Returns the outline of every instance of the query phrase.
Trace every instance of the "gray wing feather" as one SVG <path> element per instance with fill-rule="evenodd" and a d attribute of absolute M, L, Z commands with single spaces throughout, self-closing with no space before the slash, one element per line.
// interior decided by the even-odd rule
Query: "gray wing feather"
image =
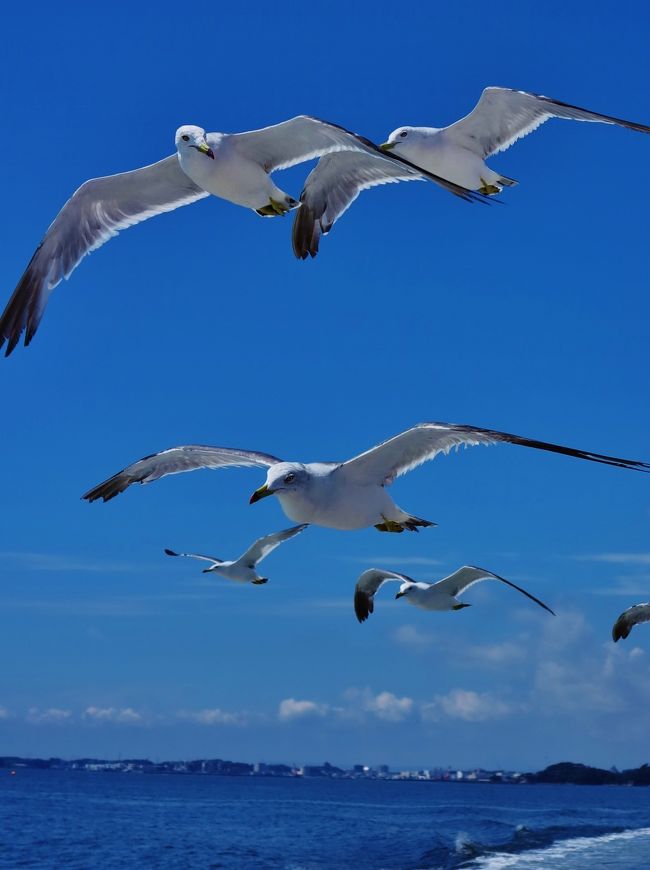
<path fill-rule="evenodd" d="M 358 480 L 386 485 L 391 484 L 395 478 L 434 458 L 441 453 L 448 454 L 450 450 L 464 446 L 488 445 L 503 442 L 534 448 L 619 467 L 646 472 L 650 471 L 650 464 L 641 461 L 624 459 L 526 438 L 514 434 L 467 425 L 435 422 L 420 424 L 400 434 L 346 462 L 340 468 L 341 472 Z"/>
<path fill-rule="evenodd" d="M 464 566 L 452 574 L 434 584 L 435 589 L 446 592 L 455 597 L 482 580 L 491 579 L 497 580 L 518 591 L 552 614 L 556 615 L 549 607 L 540 600 L 516 584 L 488 570 L 474 566 Z"/>
<path fill-rule="evenodd" d="M 307 178 L 300 198 L 301 204 L 294 217 L 292 241 L 295 255 L 301 259 L 318 254 L 320 236 L 328 233 L 334 223 L 350 206 L 363 190 L 380 185 L 402 181 L 424 180 L 423 175 L 413 168 L 397 162 L 357 152 L 342 152 L 323 156 Z"/>
<path fill-rule="evenodd" d="M 172 448 L 146 457 L 130 465 L 107 480 L 85 493 L 82 498 L 90 502 L 100 498 L 107 502 L 134 483 L 148 483 L 168 475 L 208 468 L 212 469 L 235 466 L 246 466 L 269 467 L 281 461 L 268 454 L 237 449 L 196 445 L 189 445 Z"/>
<path fill-rule="evenodd" d="M 597 113 L 541 95 L 517 90 L 497 87 L 489 87 L 484 90 L 476 106 L 466 117 L 445 128 L 445 134 L 464 147 L 477 153 L 484 158 L 506 149 L 519 139 L 534 131 L 549 119 L 554 118 L 613 124 L 641 132 L 650 133 L 650 127 L 622 119 Z"/>
<path fill-rule="evenodd" d="M 615 643 L 621 638 L 626 639 L 634 625 L 636 624 L 650 621 L 650 603 L 640 603 L 629 608 L 619 616 L 612 630 L 612 636 Z"/>
<path fill-rule="evenodd" d="M 394 581 L 405 582 L 413 580 L 405 575 L 394 572 L 377 569 L 368 569 L 361 574 L 356 584 L 354 598 L 354 610 L 359 622 L 364 622 L 374 610 L 374 595 L 384 583 Z"/>
<path fill-rule="evenodd" d="M 187 557 L 209 562 L 213 565 L 217 565 L 222 563 L 222 560 L 209 556 L 194 553 L 176 552 L 169 549 L 164 549 L 165 555 L 177 557 Z"/>
<path fill-rule="evenodd" d="M 229 135 L 229 139 L 239 153 L 249 159 L 259 163 L 269 172 L 289 167 L 332 152 L 351 151 L 364 152 L 379 159 L 383 157 L 381 150 L 369 140 L 333 123 L 310 116 L 302 115 L 259 130 Z"/>
<path fill-rule="evenodd" d="M 307 528 L 308 524 L 302 524 L 294 527 L 267 535 L 259 539 L 252 544 L 238 560 L 254 567 L 259 562 L 263 559 L 282 543 L 287 540 L 295 536 Z"/>
<path fill-rule="evenodd" d="M 95 250 L 123 229 L 151 217 L 193 202 L 208 195 L 185 175 L 179 164 L 177 156 L 173 155 L 150 166 L 124 173 L 90 180 L 84 183 L 65 204 L 49 228 L 26 269 L 0 319 L 0 348 L 7 341 L 6 355 L 10 355 L 25 330 L 25 347 L 29 344 L 38 327 L 51 291 L 74 270 L 84 256 Z"/>

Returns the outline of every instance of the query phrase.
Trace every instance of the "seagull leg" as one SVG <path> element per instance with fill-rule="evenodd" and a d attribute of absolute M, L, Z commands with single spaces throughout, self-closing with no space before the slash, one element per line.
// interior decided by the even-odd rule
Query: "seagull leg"
<path fill-rule="evenodd" d="M 374 525 L 377 530 L 383 532 L 398 533 L 402 533 L 405 527 L 400 523 L 390 520 L 389 520 L 382 514 L 383 523 L 378 524 Z"/>
<path fill-rule="evenodd" d="M 269 204 L 261 208 L 256 210 L 259 215 L 271 217 L 278 216 L 284 216 L 292 207 L 272 198 L 269 198 Z"/>
<path fill-rule="evenodd" d="M 259 577 L 251 582 L 255 585 L 262 585 L 267 583 L 268 582 L 268 578 L 263 578 Z"/>
<path fill-rule="evenodd" d="M 400 533 L 406 530 L 418 532 L 420 527 L 424 527 L 435 526 L 435 523 L 412 516 L 407 518 L 404 522 L 399 522 L 387 519 L 382 513 L 383 522 L 374 526 L 379 531 L 383 532 Z"/>
<path fill-rule="evenodd" d="M 480 187 L 478 192 L 485 195 L 494 195 L 500 193 L 500 187 L 494 184 L 488 183 L 481 175 L 480 179 L 482 186 Z"/>

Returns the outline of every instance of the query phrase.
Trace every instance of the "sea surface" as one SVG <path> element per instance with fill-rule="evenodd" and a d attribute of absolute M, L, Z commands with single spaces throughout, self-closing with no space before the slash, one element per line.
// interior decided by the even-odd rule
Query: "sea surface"
<path fill-rule="evenodd" d="M 525 868 L 620 868 L 624 870 L 650 869 L 650 789 L 612 786 L 503 785 L 391 781 L 238 778 L 206 776 L 43 771 L 19 769 L 15 777 L 0 769 L 0 868 L 70 868 L 111 870 L 121 868 L 285 868 L 291 870 L 318 868 Z"/>

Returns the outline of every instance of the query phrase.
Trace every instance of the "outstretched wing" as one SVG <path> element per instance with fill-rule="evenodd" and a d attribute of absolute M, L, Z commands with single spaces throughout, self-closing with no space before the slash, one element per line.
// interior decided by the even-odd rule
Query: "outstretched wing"
<path fill-rule="evenodd" d="M 403 181 L 424 180 L 422 173 L 397 161 L 383 160 L 361 152 L 348 151 L 323 156 L 307 178 L 300 198 L 301 204 L 294 217 L 292 241 L 295 256 L 304 260 L 308 255 L 315 257 L 319 248 L 320 237 L 329 232 L 335 222 L 350 206 L 362 191 L 378 185 Z"/>
<path fill-rule="evenodd" d="M 295 536 L 307 528 L 308 524 L 302 524 L 297 526 L 270 534 L 259 539 L 246 550 L 238 560 L 252 567 L 253 567 L 283 542 Z"/>
<path fill-rule="evenodd" d="M 199 554 L 189 553 L 179 553 L 165 547 L 164 553 L 169 556 L 180 557 L 188 557 L 203 561 L 206 561 L 210 563 L 214 566 L 221 564 L 223 560 L 218 559 L 214 557 Z"/>
<path fill-rule="evenodd" d="M 146 457 L 130 465 L 107 480 L 85 493 L 81 498 L 91 502 L 101 498 L 105 502 L 122 492 L 130 485 L 136 483 L 148 483 L 168 475 L 191 471 L 204 468 L 212 469 L 235 466 L 248 466 L 269 467 L 282 461 L 268 454 L 237 449 L 196 445 L 175 447 Z"/>
<path fill-rule="evenodd" d="M 7 342 L 6 356 L 10 355 L 25 330 L 25 347 L 29 344 L 38 327 L 51 291 L 74 270 L 84 256 L 98 248 L 124 228 L 159 214 L 193 202 L 208 195 L 191 180 L 181 168 L 176 154 L 152 165 L 132 171 L 86 181 L 69 199 L 50 226 L 18 284 L 0 319 L 0 348 Z"/>
<path fill-rule="evenodd" d="M 361 574 L 356 584 L 354 596 L 354 610 L 359 622 L 364 622 L 374 610 L 374 595 L 384 583 L 394 581 L 405 582 L 412 582 L 410 578 L 405 575 L 379 569 L 368 569 Z"/>
<path fill-rule="evenodd" d="M 445 578 L 434 584 L 435 589 L 455 597 L 473 585 L 487 579 L 497 580 L 515 589 L 555 616 L 555 614 L 549 607 L 540 600 L 519 586 L 497 574 L 475 566 L 464 566 Z"/>
<path fill-rule="evenodd" d="M 619 458 L 558 445 L 503 432 L 461 424 L 438 423 L 422 423 L 345 462 L 340 468 L 340 472 L 354 479 L 368 483 L 372 482 L 383 485 L 390 485 L 395 478 L 434 458 L 441 453 L 447 454 L 453 448 L 464 446 L 488 445 L 503 442 L 524 446 L 624 468 L 646 472 L 650 471 L 650 463 Z"/>
<path fill-rule="evenodd" d="M 477 153 L 483 158 L 508 148 L 516 141 L 530 133 L 551 118 L 557 118 L 619 125 L 639 132 L 650 133 L 649 126 L 589 111 L 542 95 L 511 89 L 496 87 L 488 87 L 483 92 L 476 106 L 466 117 L 445 128 L 445 135 L 461 146 Z"/>
<path fill-rule="evenodd" d="M 397 155 L 387 155 L 372 141 L 331 122 L 306 115 L 301 116 L 258 130 L 228 135 L 228 140 L 239 154 L 262 165 L 268 173 L 335 152 L 349 151 L 362 152 L 381 161 L 394 161 L 410 167 L 455 194 L 469 200 L 486 200 L 484 197 L 417 167 L 404 158 Z"/>
<path fill-rule="evenodd" d="M 630 633 L 632 627 L 636 624 L 650 621 L 650 603 L 641 603 L 631 607 L 622 613 L 618 618 L 612 629 L 612 636 L 615 643 L 621 638 L 626 639 Z"/>

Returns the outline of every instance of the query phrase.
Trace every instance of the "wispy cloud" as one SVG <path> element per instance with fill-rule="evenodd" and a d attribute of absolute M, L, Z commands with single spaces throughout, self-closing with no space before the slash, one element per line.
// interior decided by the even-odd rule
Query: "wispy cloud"
<path fill-rule="evenodd" d="M 278 717 L 281 721 L 286 722 L 307 717 L 320 716 L 326 716 L 330 710 L 328 705 L 322 704 L 306 699 L 300 700 L 292 698 L 288 698 L 281 701 L 278 708 Z"/>
<path fill-rule="evenodd" d="M 416 556 L 382 555 L 373 555 L 362 557 L 345 557 L 346 561 L 350 561 L 370 567 L 373 565 L 384 567 L 390 566 L 392 567 L 401 566 L 405 567 L 410 566 L 441 566 L 447 564 L 441 560 L 433 558 Z"/>
<path fill-rule="evenodd" d="M 399 645 L 416 650 L 421 650 L 432 645 L 434 639 L 432 635 L 421 631 L 414 625 L 410 624 L 403 624 L 396 629 L 392 635 L 393 640 Z"/>
<path fill-rule="evenodd" d="M 629 575 L 617 575 L 614 579 L 615 582 L 607 586 L 594 588 L 590 590 L 592 594 L 603 596 L 650 596 L 650 573 L 640 573 Z"/>
<path fill-rule="evenodd" d="M 249 717 L 247 713 L 243 712 L 233 712 L 225 711 L 220 708 L 208 708 L 194 711 L 190 710 L 181 710 L 177 712 L 176 716 L 180 719 L 198 724 L 207 726 L 228 725 L 242 726 L 247 724 Z"/>
<path fill-rule="evenodd" d="M 573 558 L 582 561 L 597 562 L 601 563 L 614 564 L 645 565 L 650 565 L 650 552 L 612 552 L 608 553 L 601 553 L 586 555 L 579 555 Z"/>
<path fill-rule="evenodd" d="M 100 573 L 137 572 L 142 570 L 142 565 L 125 562 L 116 562 L 108 560 L 83 559 L 65 554 L 55 554 L 31 552 L 9 551 L 0 552 L 0 558 L 28 570 L 62 572 L 89 572 Z"/>
<path fill-rule="evenodd" d="M 107 723 L 129 724 L 142 723 L 143 719 L 143 715 L 130 707 L 124 708 L 88 706 L 83 713 L 83 719 L 98 722 Z"/>
<path fill-rule="evenodd" d="M 29 723 L 36 724 L 65 724 L 72 722 L 72 711 L 54 707 L 43 709 L 33 706 L 27 712 L 26 719 Z"/>

